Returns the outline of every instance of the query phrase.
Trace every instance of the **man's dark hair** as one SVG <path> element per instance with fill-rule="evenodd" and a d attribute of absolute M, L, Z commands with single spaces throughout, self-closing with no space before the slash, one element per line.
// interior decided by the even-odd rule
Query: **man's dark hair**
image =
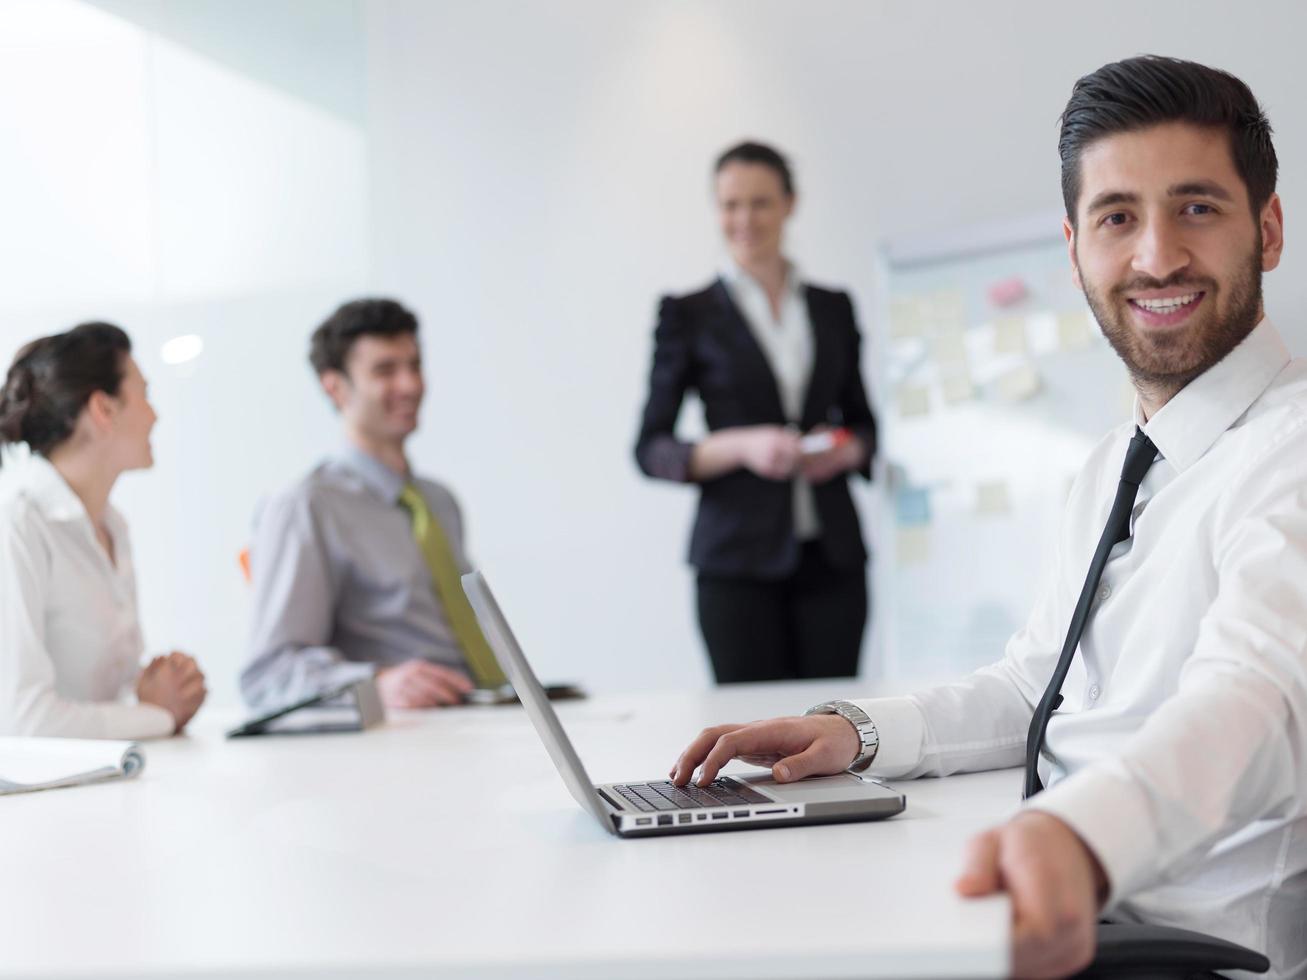
<path fill-rule="evenodd" d="M 1189 61 L 1154 55 L 1145 55 L 1106 65 L 1077 81 L 1061 119 L 1059 146 L 1062 171 L 1062 189 L 1067 215 L 1074 228 L 1081 183 L 1080 160 L 1085 147 L 1102 138 L 1167 122 L 1181 122 L 1227 130 L 1235 167 L 1246 186 L 1255 217 L 1275 191 L 1278 166 L 1269 120 L 1246 84 L 1229 73 Z"/>
<path fill-rule="evenodd" d="M 759 164 L 772 169 L 779 177 L 785 194 L 792 197 L 795 193 L 793 177 L 789 164 L 783 155 L 771 146 L 756 142 L 746 141 L 731 147 L 725 151 L 717 158 L 714 169 L 714 174 L 719 173 L 727 165 L 733 162 Z"/>
<path fill-rule="evenodd" d="M 0 392 L 0 444 L 25 442 L 34 453 L 45 454 L 66 440 L 72 433 L 83 408 L 97 390 L 117 397 L 126 372 L 125 361 L 131 350 L 130 340 L 124 330 L 104 322 L 89 322 L 62 333 L 33 340 L 17 352 Z"/>
<path fill-rule="evenodd" d="M 310 363 L 319 376 L 330 370 L 345 372 L 345 363 L 350 350 L 359 337 L 368 335 L 391 337 L 403 334 L 418 334 L 418 322 L 415 315 L 395 300 L 380 298 L 366 298 L 345 303 L 317 328 L 311 337 L 309 356 Z"/>

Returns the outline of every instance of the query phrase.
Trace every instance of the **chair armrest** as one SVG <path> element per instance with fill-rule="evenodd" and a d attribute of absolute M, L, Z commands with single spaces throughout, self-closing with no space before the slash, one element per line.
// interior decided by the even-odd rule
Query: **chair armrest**
<path fill-rule="evenodd" d="M 1193 971 L 1240 970 L 1264 974 L 1271 964 L 1264 955 L 1230 942 L 1191 931 L 1170 927 L 1120 923 L 1103 923 L 1098 926 L 1097 951 L 1093 962 L 1081 977 L 1170 976 L 1182 977 Z"/>

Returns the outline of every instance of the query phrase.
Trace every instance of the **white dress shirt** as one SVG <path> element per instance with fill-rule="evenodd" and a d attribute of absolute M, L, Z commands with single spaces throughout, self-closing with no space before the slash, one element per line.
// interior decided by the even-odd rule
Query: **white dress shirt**
<path fill-rule="evenodd" d="M 762 351 L 777 384 L 782 408 L 790 423 L 797 425 L 801 418 L 811 376 L 814 356 L 814 339 L 804 290 L 797 268 L 789 262 L 778 316 L 773 310 L 770 300 L 762 286 L 735 263 L 729 261 L 722 270 L 722 278 L 732 299 Z M 795 537 L 802 542 L 820 536 L 820 526 L 811 485 L 799 475 L 793 479 Z"/>
<path fill-rule="evenodd" d="M 1026 804 L 1064 819 L 1098 856 L 1110 881 L 1109 914 L 1115 918 L 1184 927 L 1241 943 L 1270 957 L 1273 977 L 1307 977 L 1307 359 L 1291 360 L 1275 328 L 1265 319 L 1238 348 L 1173 398 L 1145 424 L 1136 405 L 1136 420 L 1113 431 L 1095 449 L 1072 487 L 1057 545 L 1055 573 L 1046 584 L 1024 629 L 1013 636 L 1001 661 L 955 683 L 901 698 L 858 701 L 880 728 L 881 744 L 873 771 L 886 776 L 923 776 L 1021 765 L 1032 712 L 1053 671 L 1119 479 L 1128 440 L 1139 423 L 1161 452 L 1142 484 L 1132 515 L 1133 535 L 1112 551 L 1081 643 L 1062 690 L 1065 700 L 1049 725 L 1041 774 L 1047 789 Z"/>
<path fill-rule="evenodd" d="M 135 578 L 126 523 L 111 506 L 104 520 L 114 545 L 114 561 L 99 542 L 84 505 L 51 464 L 35 454 L 17 474 L 4 474 L 9 486 L 0 505 L 0 735 L 18 735 L 124 739 L 171 735 L 175 726 L 171 713 L 160 707 L 126 699 L 139 672 L 143 646 L 137 611 Z"/>

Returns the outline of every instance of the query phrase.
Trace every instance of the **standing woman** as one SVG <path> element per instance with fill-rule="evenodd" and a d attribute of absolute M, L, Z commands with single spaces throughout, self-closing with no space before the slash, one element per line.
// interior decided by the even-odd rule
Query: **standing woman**
<path fill-rule="evenodd" d="M 0 499 L 0 734 L 125 739 L 171 735 L 182 730 L 205 699 L 204 678 L 192 657 L 176 652 L 140 667 L 143 644 L 137 613 L 135 578 L 126 524 L 108 499 L 120 473 L 152 466 L 150 434 L 156 419 L 126 333 L 113 325 L 92 322 L 28 344 L 17 355 L 0 390 L 0 445 L 25 442 L 33 456 Z"/>
<path fill-rule="evenodd" d="M 876 428 L 859 370 L 860 337 L 849 294 L 809 285 L 782 252 L 784 227 L 796 204 L 789 164 L 774 148 L 755 143 L 743 143 L 722 153 L 715 166 L 716 203 L 728 257 L 720 276 L 702 291 L 661 301 L 649 391 L 635 452 L 640 468 L 651 477 L 700 485 L 700 501 L 690 546 L 690 561 L 696 568 L 699 621 L 718 683 L 855 675 L 867 614 L 866 551 L 846 480 L 854 470 L 869 478 Z M 682 402 L 691 389 L 701 398 L 710 434 L 696 443 L 681 442 L 673 432 Z M 840 437 L 830 449 L 805 452 L 801 435 L 836 429 Z"/>

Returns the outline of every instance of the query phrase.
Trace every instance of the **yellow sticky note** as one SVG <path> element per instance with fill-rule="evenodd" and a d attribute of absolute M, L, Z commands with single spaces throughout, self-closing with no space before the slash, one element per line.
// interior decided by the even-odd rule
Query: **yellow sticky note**
<path fill-rule="evenodd" d="M 960 330 L 965 327 L 965 302 L 962 292 L 955 290 L 940 290 L 930 296 L 929 301 L 932 323 L 939 330 L 955 329 Z"/>
<path fill-rule="evenodd" d="M 975 398 L 975 388 L 969 373 L 963 370 L 945 376 L 941 382 L 941 391 L 946 404 L 953 405 Z"/>
<path fill-rule="evenodd" d="M 897 403 L 900 416 L 904 418 L 920 416 L 928 414 L 930 410 L 930 396 L 928 387 L 917 385 L 904 385 L 897 390 Z"/>
<path fill-rule="evenodd" d="M 1018 317 L 1003 317 L 995 322 L 994 348 L 996 353 L 1005 354 L 1024 354 L 1027 350 L 1027 341 L 1025 319 Z"/>
<path fill-rule="evenodd" d="M 914 298 L 892 300 L 890 311 L 890 322 L 891 338 L 900 339 L 919 337 L 923 331 L 922 317 L 919 302 Z"/>
<path fill-rule="evenodd" d="M 952 327 L 940 331 L 932 342 L 931 348 L 932 356 L 938 364 L 943 365 L 966 364 L 967 354 L 964 329 Z"/>
<path fill-rule="evenodd" d="M 1086 348 L 1090 345 L 1093 335 L 1090 324 L 1089 315 L 1083 312 L 1061 313 L 1057 318 L 1057 329 L 1059 345 L 1063 350 L 1073 350 Z"/>
<path fill-rule="evenodd" d="M 1031 364 L 1024 364 L 1001 375 L 997 380 L 997 391 L 1000 397 L 1008 401 L 1020 401 L 1028 399 L 1039 393 L 1042 388 L 1042 378 Z"/>
<path fill-rule="evenodd" d="M 897 532 L 896 555 L 898 565 L 903 566 L 922 564 L 929 559 L 929 528 L 925 526 L 900 527 Z"/>
<path fill-rule="evenodd" d="M 987 516 L 996 516 L 1011 513 L 1011 504 L 1008 486 L 1006 481 L 999 480 L 979 483 L 976 489 L 976 514 Z"/>

